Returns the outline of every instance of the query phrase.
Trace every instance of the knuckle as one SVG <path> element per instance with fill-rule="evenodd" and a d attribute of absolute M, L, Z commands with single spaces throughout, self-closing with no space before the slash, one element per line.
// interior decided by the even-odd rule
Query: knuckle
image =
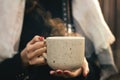
<path fill-rule="evenodd" d="M 29 63 L 31 65 L 35 64 L 33 62 L 33 61 L 30 60 Z"/>
<path fill-rule="evenodd" d="M 35 40 L 40 37 L 37 35 L 35 35 L 33 39 Z"/>
<path fill-rule="evenodd" d="M 31 55 L 29 54 L 27 54 L 27 58 L 30 60 L 31 59 Z"/>
<path fill-rule="evenodd" d="M 26 49 L 26 50 L 28 54 L 31 50 L 32 46 L 28 45 L 27 44 Z"/>
<path fill-rule="evenodd" d="M 45 64 L 45 61 L 43 57 L 41 55 L 40 60 L 41 61 L 39 61 L 41 65 Z"/>
<path fill-rule="evenodd" d="M 26 50 L 28 53 L 30 49 L 30 45 L 28 43 L 26 46 Z"/>

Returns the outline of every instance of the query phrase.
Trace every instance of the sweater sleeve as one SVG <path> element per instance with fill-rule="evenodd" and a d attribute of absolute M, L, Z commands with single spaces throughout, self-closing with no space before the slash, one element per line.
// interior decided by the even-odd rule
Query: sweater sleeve
<path fill-rule="evenodd" d="M 19 53 L 18 53 L 12 58 L 7 59 L 0 63 L 0 77 L 15 77 L 20 76 L 20 74 L 24 75 L 22 74 L 25 73 L 25 69 L 23 68 L 21 58 Z"/>

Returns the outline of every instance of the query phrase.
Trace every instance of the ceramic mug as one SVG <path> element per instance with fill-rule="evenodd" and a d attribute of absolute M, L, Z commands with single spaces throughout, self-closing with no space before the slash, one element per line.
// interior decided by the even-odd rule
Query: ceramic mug
<path fill-rule="evenodd" d="M 56 69 L 67 70 L 74 70 L 81 67 L 82 64 L 84 59 L 85 47 L 85 38 L 83 37 L 48 37 L 47 39 L 46 37 L 47 51 L 47 56 L 45 56 L 46 59 L 49 66 L 53 69 L 58 70 Z"/>

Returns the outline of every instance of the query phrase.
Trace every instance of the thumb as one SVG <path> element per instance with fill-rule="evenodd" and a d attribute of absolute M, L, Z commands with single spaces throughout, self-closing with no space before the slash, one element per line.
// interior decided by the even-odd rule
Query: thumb
<path fill-rule="evenodd" d="M 87 58 L 84 58 L 84 62 L 82 66 L 83 70 L 83 76 L 86 77 L 87 76 L 89 72 L 89 68 L 88 63 L 86 59 Z"/>

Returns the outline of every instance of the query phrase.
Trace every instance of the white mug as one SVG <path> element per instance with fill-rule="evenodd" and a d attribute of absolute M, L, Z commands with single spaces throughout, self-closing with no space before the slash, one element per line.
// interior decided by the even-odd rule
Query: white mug
<path fill-rule="evenodd" d="M 48 37 L 47 39 L 46 37 L 47 50 L 47 54 L 46 59 L 49 66 L 53 69 L 58 70 L 56 69 L 67 70 L 74 70 L 81 67 L 82 64 L 84 59 L 85 47 L 85 38 L 83 37 Z"/>

